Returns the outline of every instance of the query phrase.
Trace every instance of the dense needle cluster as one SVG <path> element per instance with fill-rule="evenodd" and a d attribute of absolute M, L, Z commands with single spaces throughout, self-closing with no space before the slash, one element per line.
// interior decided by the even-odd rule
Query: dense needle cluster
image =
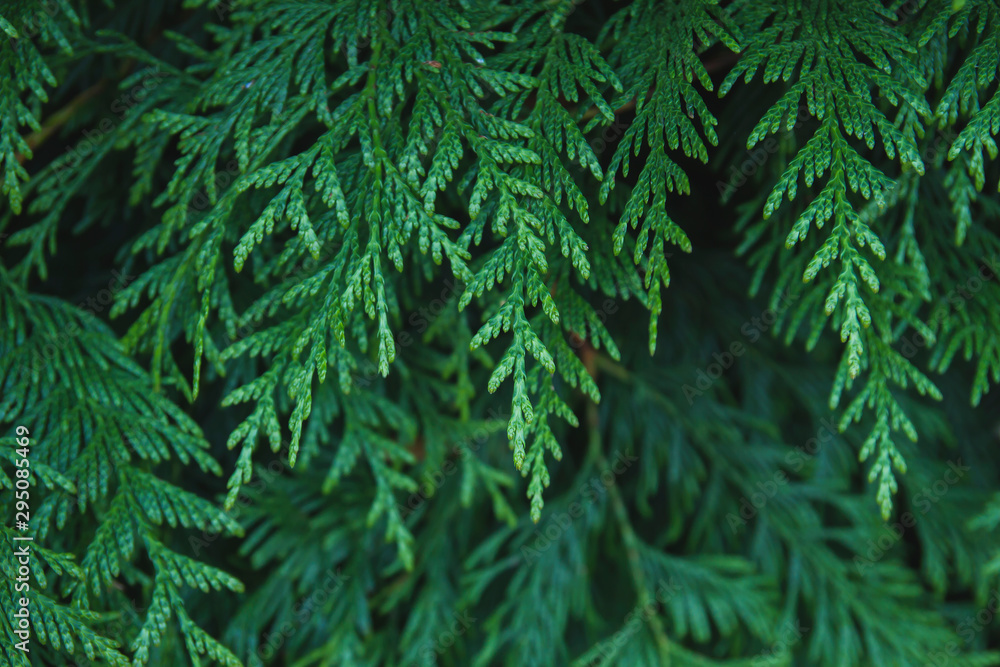
<path fill-rule="evenodd" d="M 1000 380 L 1000 172 L 1000 3 L 995 0 L 114 0 L 0 1 L 0 435 L 0 511 L 13 518 L 17 427 L 31 431 L 31 654 L 17 650 L 15 524 L 0 543 L 3 664 L 590 665 L 991 665 L 1000 660 L 992 620 L 1000 595 L 997 399 L 988 393 Z"/>

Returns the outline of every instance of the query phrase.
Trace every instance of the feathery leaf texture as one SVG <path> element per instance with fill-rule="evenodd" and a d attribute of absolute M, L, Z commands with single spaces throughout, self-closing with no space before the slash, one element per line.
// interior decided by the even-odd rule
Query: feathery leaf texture
<path fill-rule="evenodd" d="M 1000 575 L 1000 503 L 986 481 L 992 462 L 970 475 L 957 457 L 985 450 L 981 408 L 974 425 L 952 424 L 952 399 L 987 407 L 1000 376 L 998 197 L 1000 3 L 995 0 L 730 0 L 508 0 L 300 0 L 79 3 L 0 2 L 0 322 L 0 433 L 32 432 L 31 603 L 40 661 L 66 658 L 111 664 L 267 664 L 279 649 L 303 664 L 456 664 L 578 665 L 925 664 L 932 652 L 965 639 L 957 616 L 984 607 Z M 99 314 L 58 298 L 71 233 L 92 241 L 130 275 Z M 7 616 L 0 656 L 12 664 L 32 664 L 13 645 L 13 530 L 3 527 L 1 602 Z M 896 512 L 920 512 L 924 501 L 937 507 L 875 559 L 863 547 Z M 964 642 L 958 664 L 996 664 L 997 656 L 981 636 Z M 731 338 L 725 314 L 746 312 L 747 294 L 766 310 Z M 16 455 L 0 451 L 0 488 L 13 490 Z M 237 611 L 215 618 L 198 607 L 201 600 L 239 601 Z M 719 201 L 699 184 L 731 167 Z M 730 356 L 724 383 L 698 362 Z M 238 546 L 200 553 L 218 535 L 243 536 Z M 937 495 L 946 457 L 960 478 Z M 711 237 L 738 250 L 713 255 Z M 790 642 L 782 628 L 810 626 Z M 472 614 L 467 634 L 448 629 Z M 118 94 L 107 109 L 91 101 Z"/>

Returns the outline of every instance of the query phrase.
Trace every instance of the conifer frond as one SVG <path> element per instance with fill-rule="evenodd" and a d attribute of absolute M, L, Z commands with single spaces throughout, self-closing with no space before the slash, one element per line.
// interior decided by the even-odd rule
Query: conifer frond
<path fill-rule="evenodd" d="M 886 245 L 871 225 L 888 204 L 897 183 L 862 152 L 859 141 L 871 152 L 878 146 L 890 158 L 897 159 L 904 172 L 925 173 L 914 135 L 932 114 L 922 95 L 927 85 L 913 61 L 916 48 L 892 22 L 897 16 L 880 3 L 863 0 L 843 0 L 812 7 L 748 5 L 737 16 L 745 31 L 756 33 L 719 91 L 724 96 L 741 77 L 747 83 L 759 75 L 764 83 L 785 82 L 785 91 L 757 123 L 746 143 L 751 150 L 769 136 L 794 130 L 807 118 L 815 118 L 812 134 L 791 160 L 763 204 L 764 221 L 780 210 L 784 199 L 794 203 L 802 181 L 809 190 L 809 201 L 797 214 L 783 244 L 788 250 L 803 244 L 812 254 L 807 263 L 797 260 L 782 265 L 782 282 L 795 270 L 806 284 L 816 280 L 824 269 L 833 268 L 837 275 L 814 286 L 826 292 L 821 315 L 812 304 L 813 343 L 824 316 L 837 328 L 845 348 L 829 400 L 834 409 L 860 376 L 864 383 L 842 415 L 841 428 L 863 416 L 865 407 L 874 411 L 875 423 L 860 453 L 861 460 L 875 456 L 869 479 L 878 481 L 878 499 L 884 519 L 889 517 L 897 484 L 893 470 L 905 471 L 905 462 L 892 437 L 896 431 L 916 439 L 916 432 L 889 386 L 904 388 L 912 382 L 921 394 L 939 395 L 939 391 L 907 359 L 891 346 L 893 319 L 878 316 L 891 311 L 892 290 L 906 289 L 905 283 L 889 286 L 889 296 L 872 262 L 886 260 Z M 755 264 L 771 264 L 779 249 L 772 241 L 755 256 Z M 820 242 L 811 231 L 829 225 L 831 231 Z M 762 234 L 771 221 L 755 225 L 753 236 Z M 897 110 L 896 119 L 889 118 L 887 108 Z M 865 209 L 859 202 L 866 200 L 875 204 Z"/>
<path fill-rule="evenodd" d="M 157 577 L 170 577 L 172 586 L 225 587 L 240 591 L 242 585 L 232 577 L 173 552 L 161 541 L 159 525 L 240 534 L 242 528 L 210 503 L 148 472 L 155 464 L 170 460 L 197 465 L 201 470 L 218 475 L 221 471 L 196 423 L 160 393 L 151 392 L 150 378 L 124 351 L 108 327 L 90 313 L 83 312 L 58 299 L 26 292 L 15 284 L 8 271 L 0 265 L 0 318 L 9 323 L 0 340 L 0 385 L 5 390 L 0 419 L 17 424 L 35 434 L 31 452 L 33 469 L 50 493 L 33 495 L 32 534 L 39 540 L 63 544 L 62 532 L 70 522 L 88 521 L 95 526 L 77 567 L 71 554 L 52 551 L 45 560 L 62 584 L 58 589 L 73 597 L 73 610 L 42 594 L 33 593 L 38 640 L 56 652 L 75 653 L 74 636 L 90 659 L 98 654 L 113 664 L 126 664 L 119 643 L 92 630 L 99 616 L 88 612 L 120 601 L 104 592 L 121 578 L 141 580 L 143 575 L 134 564 L 143 545 Z M 133 646 L 135 664 L 145 664 L 149 652 L 143 639 Z M 174 594 L 175 614 L 183 613 L 183 601 Z M 201 639 L 202 652 L 219 652 Z M 44 584 L 46 575 L 36 569 L 33 577 Z"/>
<path fill-rule="evenodd" d="M 31 525 L 0 529 L 0 664 L 325 665 L 683 666 L 998 664 L 995 629 L 970 630 L 966 620 L 993 608 L 1000 575 L 995 410 L 1000 372 L 1000 256 L 997 157 L 1000 6 L 995 0 L 544 0 L 123 0 L 101 3 L 0 1 L 0 289 L 0 511 L 12 516 L 29 477 Z M 23 581 L 31 584 L 32 654 L 15 649 Z M 15 536 L 34 538 L 24 567 L 10 547 Z M 17 428 L 31 430 L 31 451 L 8 447 Z M 100 266 L 122 267 L 105 291 Z"/>
<path fill-rule="evenodd" d="M 947 30 L 948 38 L 971 42 L 968 56 L 948 84 L 935 112 L 941 126 L 954 125 L 960 115 L 967 118 L 967 123 L 954 140 L 948 152 L 949 160 L 962 155 L 966 157 L 966 168 L 978 191 L 982 191 L 986 181 L 984 153 L 992 160 L 997 160 L 998 150 L 995 137 L 1000 133 L 1000 97 L 995 89 L 1000 62 L 1000 5 L 994 0 L 969 0 L 961 3 L 951 3 L 953 14 L 948 25 L 941 25 L 940 30 Z M 993 92 L 984 103 L 984 92 L 992 88 Z M 920 41 L 926 43 L 933 33 L 928 32 Z"/>
<path fill-rule="evenodd" d="M 0 173 L 4 174 L 0 192 L 8 201 L 13 212 L 20 214 L 23 202 L 22 186 L 30 177 L 23 163 L 33 157 L 32 145 L 20 134 L 21 128 L 29 128 L 37 133 L 43 131 L 38 115 L 38 105 L 49 100 L 46 88 L 57 86 L 57 80 L 39 49 L 43 45 L 54 45 L 67 54 L 74 53 L 67 33 L 80 26 L 80 19 L 67 0 L 61 0 L 43 6 L 38 3 L 6 3 L 0 13 L 0 32 L 4 33 L 0 41 Z"/>
<path fill-rule="evenodd" d="M 663 6 L 651 1 L 639 1 L 617 13 L 602 32 L 617 39 L 609 61 L 620 70 L 625 89 L 611 102 L 615 108 L 634 101 L 636 116 L 618 143 L 600 191 L 600 202 L 605 202 L 615 185 L 618 171 L 627 178 L 632 160 L 645 146 L 649 151 L 612 238 L 616 255 L 624 247 L 627 230 L 641 224 L 632 254 L 634 263 L 642 268 L 646 302 L 650 311 L 649 344 L 651 355 L 656 347 L 658 318 L 662 308 L 661 288 L 669 287 L 670 280 L 666 244 L 676 245 L 685 252 L 693 250 L 689 238 L 667 212 L 667 193 L 690 194 L 690 182 L 680 165 L 667 152 L 680 150 L 685 156 L 708 162 L 707 142 L 714 146 L 720 142 L 715 127 L 718 123 L 694 83 L 695 78 L 705 91 L 714 91 L 711 77 L 696 53 L 720 40 L 729 50 L 738 51 L 740 36 L 734 25 L 712 0 L 688 0 Z"/>

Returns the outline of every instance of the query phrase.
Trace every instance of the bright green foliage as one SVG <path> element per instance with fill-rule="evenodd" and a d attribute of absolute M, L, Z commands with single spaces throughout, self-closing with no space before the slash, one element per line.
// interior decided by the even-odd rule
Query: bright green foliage
<path fill-rule="evenodd" d="M 28 127 L 36 131 L 43 130 L 37 117 L 39 103 L 48 101 L 46 86 L 56 86 L 56 79 L 32 38 L 36 36 L 55 44 L 66 54 L 73 54 L 72 46 L 63 26 L 55 19 L 56 15 L 63 15 L 76 27 L 81 21 L 67 0 L 47 4 L 44 11 L 33 3 L 14 3 L 13 11 L 8 11 L 6 4 L 0 16 L 0 30 L 3 34 L 3 44 L 0 48 L 0 166 L 3 172 L 3 181 L 0 192 L 8 201 L 15 214 L 21 211 L 23 199 L 21 191 L 22 181 L 28 181 L 29 175 L 18 156 L 23 155 L 26 160 L 32 157 L 31 147 L 20 134 L 21 127 Z"/>
<path fill-rule="evenodd" d="M 693 83 L 695 79 L 709 93 L 714 87 L 711 78 L 698 56 L 696 46 L 712 45 L 717 39 L 734 52 L 739 50 L 738 34 L 714 1 L 701 2 L 679 3 L 665 8 L 652 1 L 637 2 L 619 12 L 604 28 L 604 35 L 611 34 L 617 38 L 611 61 L 620 68 L 628 85 L 615 102 L 616 107 L 634 99 L 636 108 L 636 119 L 625 132 L 615 151 L 608 169 L 609 176 L 600 189 L 601 202 L 607 201 L 618 171 L 627 177 L 632 157 L 647 147 L 646 159 L 613 236 L 615 254 L 622 252 L 627 230 L 643 223 L 634 242 L 629 239 L 629 248 L 636 264 L 644 267 L 644 286 L 648 292 L 645 302 L 651 313 L 649 335 L 650 354 L 656 350 L 657 320 L 662 309 L 661 289 L 670 285 L 670 275 L 665 247 L 668 242 L 691 253 L 691 242 L 683 231 L 669 216 L 666 209 L 667 193 L 691 194 L 689 178 L 668 152 L 682 151 L 684 155 L 708 162 L 708 151 L 696 122 L 712 146 L 718 145 L 717 122 Z"/>
<path fill-rule="evenodd" d="M 973 178 L 978 192 L 985 186 L 984 152 L 994 161 L 998 154 L 995 138 L 1000 132 L 1000 99 L 994 87 L 992 94 L 986 92 L 995 85 L 1000 67 L 1000 5 L 993 1 L 980 0 L 971 2 L 951 3 L 954 15 L 948 24 L 940 26 L 941 30 L 947 29 L 948 38 L 971 42 L 969 54 L 947 86 L 935 111 L 941 126 L 946 127 L 954 124 L 960 114 L 967 117 L 967 123 L 950 147 L 948 157 L 953 160 L 961 155 L 965 158 L 969 175 Z M 923 47 L 936 35 L 929 29 L 920 39 L 918 46 Z M 940 2 L 937 10 L 943 14 L 948 3 Z M 964 238 L 960 234 L 958 243 Z M 990 98 L 984 102 L 984 95 Z"/>
<path fill-rule="evenodd" d="M 957 646 L 952 665 L 996 665 L 997 631 L 963 624 L 989 604 L 1000 583 L 996 386 L 1000 381 L 1000 254 L 998 182 L 1000 4 L 995 0 L 178 0 L 0 2 L 0 136 L 4 207 L 0 212 L 0 461 L 1 509 L 12 517 L 17 426 L 31 432 L 33 654 L 12 651 L 16 529 L 3 527 L 3 664 L 460 665 L 925 665 Z"/>
<path fill-rule="evenodd" d="M 205 654 L 227 664 L 240 664 L 237 659 L 196 625 L 187 614 L 181 594 L 183 588 L 243 590 L 242 584 L 225 572 L 182 555 L 162 541 L 160 525 L 193 528 L 206 531 L 242 533 L 241 527 L 212 503 L 159 478 L 150 470 L 170 459 L 216 474 L 222 473 L 194 420 L 160 394 L 150 393 L 150 378 L 123 351 L 112 332 L 97 318 L 57 299 L 23 292 L 3 270 L 0 286 L 0 317 L 4 322 L 0 368 L 4 399 L 0 405 L 0 420 L 16 423 L 31 435 L 30 460 L 35 477 L 52 493 L 43 496 L 33 489 L 30 534 L 39 543 L 61 548 L 33 549 L 31 605 L 38 640 L 55 651 L 73 655 L 79 649 L 91 661 L 97 656 L 113 665 L 130 664 L 118 649 L 127 646 L 135 664 L 147 664 L 175 618 L 190 654 Z M 118 614 L 126 601 L 125 586 L 151 589 L 152 603 L 136 631 L 106 637 L 90 628 L 107 613 Z M 0 483 L 6 491 L 2 510 L 13 517 L 13 478 L 0 472 Z M 2 557 L 9 574 L 14 563 L 12 530 L 5 527 Z M 14 576 L 4 577 L 3 609 L 14 612 Z M 66 606 L 43 594 L 40 589 L 59 591 L 72 600 Z M 151 575 L 135 564 L 142 553 L 151 562 Z M 22 653 L 9 651 L 10 664 L 26 664 Z M 6 628 L 5 652 L 19 640 Z M 4 459 L 14 462 L 14 449 L 5 446 Z"/>
<path fill-rule="evenodd" d="M 941 398 L 938 388 L 892 345 L 894 293 L 908 288 L 881 279 L 872 262 L 886 260 L 887 249 L 851 196 L 857 194 L 883 208 L 896 183 L 859 151 L 858 143 L 872 150 L 878 141 L 888 159 L 897 156 L 903 171 L 925 172 L 914 137 L 931 111 L 921 95 L 926 84 L 912 60 L 915 49 L 904 32 L 885 25 L 895 17 L 877 1 L 847 1 L 822 4 L 813 11 L 802 11 L 791 4 L 781 8 L 751 2 L 737 17 L 755 35 L 720 89 L 724 95 L 741 76 L 748 83 L 761 69 L 763 82 L 786 81 L 787 90 L 759 121 L 746 143 L 750 150 L 769 135 L 792 130 L 802 121 L 802 106 L 819 125 L 793 158 L 767 198 L 762 219 L 748 234 L 760 236 L 759 227 L 778 230 L 771 217 L 785 198 L 795 201 L 800 181 L 819 190 L 799 212 L 783 243 L 786 249 L 801 247 L 810 255 L 801 272 L 802 282 L 818 281 L 811 294 L 827 293 L 825 299 L 804 301 L 790 316 L 797 326 L 805 322 L 812 327 L 811 343 L 828 317 L 846 345 L 830 397 L 831 408 L 837 408 L 862 371 L 866 371 L 863 387 L 845 408 L 840 424 L 861 420 L 865 406 L 875 411 L 876 421 L 861 452 L 861 460 L 876 455 L 869 479 L 878 480 L 883 519 L 891 516 L 891 494 L 898 490 L 892 466 L 905 473 L 906 465 L 891 435 L 901 431 L 915 441 L 917 433 L 889 385 L 905 388 L 912 383 L 920 394 Z M 762 269 L 771 262 L 778 249 L 773 243 L 753 258 Z M 821 242 L 809 234 L 813 224 L 819 230 L 829 223 L 831 231 Z M 837 277 L 818 275 L 833 263 Z M 778 290 L 789 288 L 779 280 Z M 895 123 L 888 114 L 895 110 Z"/>

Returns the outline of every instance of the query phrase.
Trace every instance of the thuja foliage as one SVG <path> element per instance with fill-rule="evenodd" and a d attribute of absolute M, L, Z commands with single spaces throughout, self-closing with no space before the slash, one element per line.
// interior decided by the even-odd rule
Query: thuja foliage
<path fill-rule="evenodd" d="M 0 1 L 0 322 L 0 508 L 3 512 L 0 659 L 7 665 L 997 665 L 1000 553 L 996 392 L 1000 377 L 1000 169 L 1000 4 L 995 0 L 234 0 Z"/>

